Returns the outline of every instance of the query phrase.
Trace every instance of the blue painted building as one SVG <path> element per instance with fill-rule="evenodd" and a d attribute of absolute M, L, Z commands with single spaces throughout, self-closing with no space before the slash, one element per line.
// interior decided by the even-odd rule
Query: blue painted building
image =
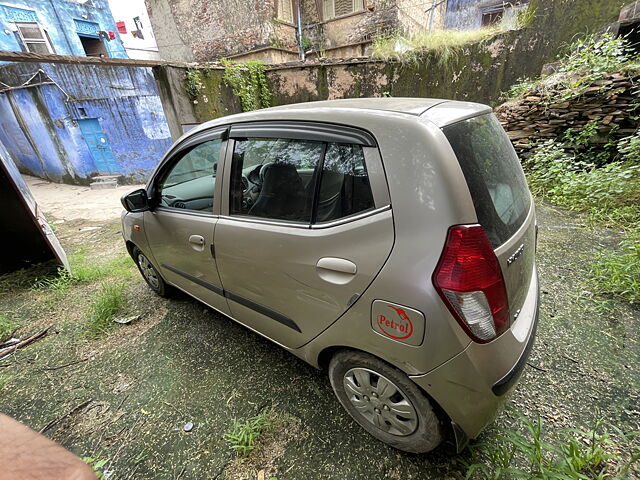
<path fill-rule="evenodd" d="M 515 22 L 516 15 L 519 10 L 527 7 L 529 0 L 447 0 L 447 6 L 445 16 L 445 29 L 468 30 L 473 30 L 485 27 L 496 25 L 504 22 L 508 25 Z"/>
<path fill-rule="evenodd" d="M 146 67 L 113 65 L 11 63 L 0 66 L 0 141 L 6 148 L 21 172 L 58 182 L 88 184 L 93 176 L 104 174 L 120 175 L 124 181 L 139 182 L 146 179 L 172 142 L 152 70 Z"/>
<path fill-rule="evenodd" d="M 0 0 L 0 50 L 46 54 L 50 54 L 123 58 L 128 58 L 121 40 L 108 4 L 107 0 Z"/>

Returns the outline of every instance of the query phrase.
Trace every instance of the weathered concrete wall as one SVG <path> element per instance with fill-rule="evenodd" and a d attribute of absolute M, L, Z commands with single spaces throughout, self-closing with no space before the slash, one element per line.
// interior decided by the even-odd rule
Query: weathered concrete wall
<path fill-rule="evenodd" d="M 155 166 L 171 143 L 171 137 L 151 68 L 114 66 L 20 63 L 0 67 L 0 81 L 9 85 L 20 85 L 40 69 L 44 73 L 30 82 L 36 84 L 6 91 L 0 97 L 0 141 L 4 144 L 21 171 L 60 182 L 89 183 L 90 177 L 100 171 L 88 142 L 78 124 L 78 120 L 97 119 L 115 162 L 112 169 L 100 172 L 120 175 L 127 181 L 142 181 Z"/>
<path fill-rule="evenodd" d="M 208 61 L 245 52 L 270 45 L 279 47 L 296 49 L 295 26 L 276 20 L 275 0 L 262 0 L 251 2 L 243 0 L 219 0 L 215 2 L 208 0 L 145 0 L 162 59 L 173 61 Z"/>
<path fill-rule="evenodd" d="M 521 78 L 538 76 L 544 64 L 554 60 L 557 54 L 578 35 L 596 31 L 616 20 L 625 0 L 530 0 L 537 13 L 532 24 L 522 30 L 506 32 L 486 41 L 461 47 L 452 55 L 444 56 L 436 51 L 425 52 L 417 64 L 375 61 L 324 62 L 319 64 L 276 67 L 268 69 L 267 76 L 272 88 L 274 105 L 338 98 L 378 96 L 401 96 L 446 98 L 496 104 L 502 93 Z M 222 71 L 209 70 L 205 79 L 205 88 L 194 106 L 195 117 L 201 121 L 240 111 L 240 105 L 229 89 L 222 84 Z"/>
<path fill-rule="evenodd" d="M 0 30 L 7 30 L 10 34 L 0 33 L 0 50 L 15 51 L 22 51 L 14 30 L 14 22 L 38 22 L 47 33 L 57 54 L 85 56 L 79 34 L 97 37 L 96 30 L 113 31 L 116 38 L 110 41 L 102 40 L 111 58 L 128 58 L 120 37 L 112 15 L 106 0 L 93 0 L 84 4 L 72 1 L 28 0 L 12 0 L 0 6 Z"/>
<path fill-rule="evenodd" d="M 517 11 L 526 6 L 528 0 L 504 0 L 500 1 L 492 0 L 448 0 L 445 18 L 445 28 L 449 29 L 466 30 L 482 28 L 482 14 L 485 9 L 502 5 L 504 8 L 504 16 L 505 20 L 513 19 Z M 604 4 L 608 0 L 604 0 Z"/>

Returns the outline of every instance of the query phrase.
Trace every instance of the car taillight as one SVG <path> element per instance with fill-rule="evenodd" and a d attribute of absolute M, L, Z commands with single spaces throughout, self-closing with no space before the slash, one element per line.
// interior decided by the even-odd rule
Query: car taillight
<path fill-rule="evenodd" d="M 509 328 L 509 307 L 503 275 L 497 257 L 481 225 L 456 225 L 449 229 L 444 249 L 432 278 L 434 286 L 455 318 L 474 341 L 481 343 L 489 342 Z"/>

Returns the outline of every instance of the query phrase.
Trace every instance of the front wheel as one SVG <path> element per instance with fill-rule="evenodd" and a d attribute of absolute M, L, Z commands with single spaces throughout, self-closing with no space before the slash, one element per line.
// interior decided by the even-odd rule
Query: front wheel
<path fill-rule="evenodd" d="M 139 248 L 134 247 L 132 253 L 137 266 L 141 274 L 148 285 L 157 295 L 164 297 L 168 295 L 169 287 L 162 278 L 151 262 Z"/>
<path fill-rule="evenodd" d="M 441 424 L 427 396 L 401 371 L 373 356 L 362 352 L 344 350 L 334 355 L 329 365 L 329 375 L 332 387 L 339 401 L 347 411 L 365 430 L 378 439 L 394 447 L 407 452 L 416 453 L 428 452 L 438 446 L 442 441 Z"/>

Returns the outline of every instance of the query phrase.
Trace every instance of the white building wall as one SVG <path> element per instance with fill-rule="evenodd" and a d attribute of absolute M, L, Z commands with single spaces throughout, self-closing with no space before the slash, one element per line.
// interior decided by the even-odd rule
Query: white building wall
<path fill-rule="evenodd" d="M 156 41 L 145 5 L 144 0 L 108 0 L 112 14 L 116 23 L 124 21 L 127 32 L 119 34 L 129 58 L 138 59 L 161 60 Z M 143 38 L 134 35 L 134 31 L 139 31 Z"/>

